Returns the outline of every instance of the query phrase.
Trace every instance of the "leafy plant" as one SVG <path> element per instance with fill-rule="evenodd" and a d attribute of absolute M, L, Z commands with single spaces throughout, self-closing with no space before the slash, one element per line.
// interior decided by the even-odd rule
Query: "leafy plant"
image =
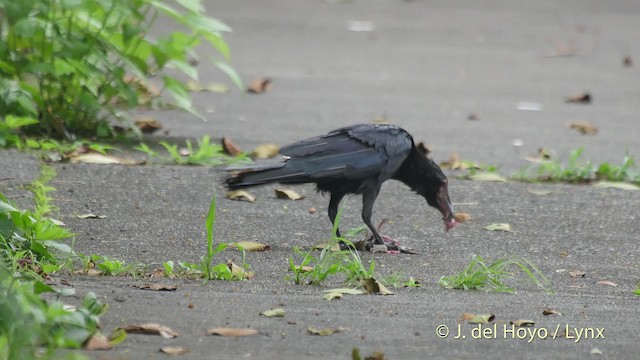
<path fill-rule="evenodd" d="M 381 279 L 380 282 L 386 285 L 391 286 L 396 288 L 405 287 L 418 287 L 423 286 L 411 276 L 407 280 L 403 280 L 404 276 L 399 273 L 394 273 L 390 275 Z"/>
<path fill-rule="evenodd" d="M 40 294 L 56 290 L 39 281 L 24 282 L 14 278 L 10 270 L 0 264 L 0 322 L 0 359 L 29 359 L 42 357 L 36 355 L 43 346 L 50 356 L 56 348 L 80 348 L 85 341 L 99 330 L 99 317 L 107 311 L 107 307 L 95 298 L 95 294 L 87 294 L 78 308 L 74 310 L 68 310 L 61 301 L 54 301 L 49 303 L 41 299 Z"/>
<path fill-rule="evenodd" d="M 225 61 L 229 61 L 229 49 L 221 34 L 231 30 L 225 24 L 204 14 L 204 8 L 199 0 L 169 2 L 156 0 L 75 0 L 58 1 L 42 0 L 22 1 L 0 0 L 3 30 L 0 35 L 0 111 L 5 117 L 0 126 L 0 146 L 15 139 L 7 136 L 6 129 L 16 129 L 8 115 L 28 120 L 22 125 L 27 132 L 71 139 L 77 136 L 112 136 L 112 119 L 133 129 L 127 110 L 140 106 L 148 106 L 177 109 L 197 114 L 192 106 L 186 86 L 178 77 L 166 74 L 164 70 L 169 69 L 197 81 L 198 76 L 193 59 L 195 47 L 206 42 L 220 53 L 222 60 L 214 59 L 214 65 L 230 76 L 237 85 L 242 86 L 239 77 Z M 148 35 L 159 15 L 172 20 L 183 28 L 154 40 Z M 151 79 L 159 77 L 160 89 Z"/>
<path fill-rule="evenodd" d="M 633 292 L 635 295 L 640 296 L 640 283 L 638 283 L 637 287 Z"/>
<path fill-rule="evenodd" d="M 73 254 L 71 247 L 59 241 L 72 238 L 73 234 L 58 225 L 55 221 L 44 216 L 55 209 L 47 195 L 52 189 L 45 184 L 54 176 L 53 168 L 44 166 L 42 170 L 42 176 L 31 185 L 34 195 L 35 211 L 21 210 L 12 202 L 7 199 L 4 195 L 0 193 L 0 259 L 12 269 L 26 271 L 31 270 L 31 274 L 43 272 L 47 273 L 55 271 L 60 267 L 58 259 L 53 252 L 56 251 L 67 254 Z"/>
<path fill-rule="evenodd" d="M 249 266 L 244 259 L 246 254 L 243 249 L 239 248 L 242 252 L 242 270 L 239 272 L 233 272 L 229 265 L 225 263 L 213 264 L 213 259 L 215 255 L 225 250 L 230 245 L 226 243 L 220 243 L 214 248 L 213 244 L 214 236 L 214 228 L 216 213 L 216 197 L 214 192 L 210 204 L 207 216 L 205 222 L 207 241 L 207 251 L 199 266 L 185 264 L 181 264 L 193 270 L 196 269 L 202 271 L 205 281 L 217 279 L 222 280 L 244 280 L 245 271 Z"/>
<path fill-rule="evenodd" d="M 134 149 L 144 152 L 150 157 L 157 158 L 163 162 L 181 165 L 202 165 L 213 166 L 237 162 L 250 161 L 246 154 L 241 154 L 235 157 L 231 157 L 225 154 L 221 145 L 217 144 L 212 144 L 209 136 L 205 135 L 197 141 L 197 146 L 194 146 L 190 140 L 185 141 L 186 148 L 180 149 L 178 145 L 162 141 L 160 143 L 166 150 L 169 154 L 169 157 L 160 156 L 159 153 L 143 143 L 142 143 Z"/>
<path fill-rule="evenodd" d="M 534 265 L 524 258 L 515 256 L 502 258 L 489 265 L 488 266 L 480 256 L 474 255 L 466 268 L 456 275 L 444 276 L 439 280 L 439 284 L 444 287 L 453 289 L 474 290 L 480 290 L 511 293 L 515 293 L 514 289 L 506 285 L 503 281 L 512 277 L 512 273 L 506 270 L 507 268 L 514 265 L 521 270 L 537 285 L 541 287 L 548 293 L 553 294 L 552 286 L 550 282 L 542 272 Z"/>
<path fill-rule="evenodd" d="M 296 284 L 301 284 L 307 282 L 310 284 L 319 285 L 323 283 L 327 278 L 340 274 L 344 276 L 344 282 L 348 284 L 360 286 L 360 280 L 374 277 L 375 265 L 372 257 L 368 268 L 363 262 L 358 251 L 354 249 L 353 243 L 346 238 L 354 236 L 364 231 L 364 227 L 359 227 L 351 230 L 343 237 L 337 237 L 337 231 L 343 209 L 342 207 L 338 212 L 334 225 L 332 238 L 323 247 L 318 257 L 313 256 L 314 249 L 305 252 L 296 247 L 293 249 L 295 254 L 303 259 L 297 266 L 293 257 L 289 257 L 289 268 L 293 273 L 293 277 L 289 278 Z M 333 251 L 339 244 L 341 240 L 350 247 L 346 250 Z"/>

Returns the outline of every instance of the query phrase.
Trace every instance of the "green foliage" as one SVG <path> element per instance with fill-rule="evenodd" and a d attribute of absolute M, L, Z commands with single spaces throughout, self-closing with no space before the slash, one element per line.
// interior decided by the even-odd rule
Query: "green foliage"
<path fill-rule="evenodd" d="M 199 266 L 192 264 L 186 267 L 192 270 L 198 270 L 202 272 L 205 281 L 217 279 L 220 280 L 244 280 L 243 274 L 234 273 L 226 263 L 213 264 L 213 257 L 224 250 L 230 245 L 225 243 L 220 243 L 214 248 L 213 244 L 214 238 L 214 228 L 216 213 L 216 200 L 215 191 L 212 197 L 205 223 L 207 242 L 207 251 Z M 242 265 L 243 269 L 248 269 L 249 265 L 246 263 L 245 258 L 246 253 L 243 249 L 239 249 L 242 251 Z"/>
<path fill-rule="evenodd" d="M 506 269 L 513 265 L 521 270 L 537 285 L 541 287 L 549 294 L 553 294 L 552 285 L 543 273 L 534 265 L 524 258 L 515 256 L 502 258 L 487 266 L 480 256 L 474 255 L 466 268 L 456 275 L 442 277 L 439 281 L 440 286 L 452 289 L 475 290 L 480 290 L 511 293 L 515 293 L 514 289 L 504 284 L 504 280 L 511 278 L 513 274 Z"/>
<path fill-rule="evenodd" d="M 637 287 L 633 292 L 635 295 L 640 296 L 640 281 L 637 285 Z"/>
<path fill-rule="evenodd" d="M 185 83 L 164 71 L 170 69 L 173 73 L 197 80 L 198 74 L 193 61 L 195 48 L 203 43 L 212 46 L 221 55 L 221 59 L 213 59 L 214 64 L 241 86 L 239 76 L 224 62 L 229 60 L 229 49 L 221 34 L 230 31 L 228 26 L 206 15 L 200 0 L 179 0 L 171 1 L 149 0 L 36 0 L 26 1 L 0 0 L 0 12 L 2 16 L 2 30 L 0 34 L 0 113 L 5 117 L 0 122 L 0 147 L 14 142 L 15 118 L 28 119 L 21 127 L 27 132 L 62 138 L 113 136 L 112 127 L 113 119 L 133 129 L 127 110 L 141 106 L 178 109 L 195 114 Z M 179 30 L 152 40 L 149 33 L 159 15 L 178 24 Z M 151 78 L 157 78 L 162 87 L 158 88 Z M 163 21 L 164 26 L 170 25 L 170 21 Z"/>
<path fill-rule="evenodd" d="M 419 287 L 423 285 L 417 281 L 413 277 L 409 277 L 407 280 L 403 280 L 404 276 L 399 273 L 394 273 L 390 275 L 379 280 L 385 285 L 391 286 L 395 288 L 408 287 Z"/>
<path fill-rule="evenodd" d="M 59 241 L 71 238 L 73 234 L 58 225 L 57 221 L 44 217 L 50 212 L 56 210 L 47 194 L 53 189 L 45 184 L 54 177 L 55 173 L 51 167 L 43 166 L 41 177 L 32 184 L 31 188 L 34 194 L 35 211 L 21 210 L 12 202 L 7 199 L 4 195 L 0 193 L 0 260 L 7 266 L 15 270 L 20 270 L 35 276 L 35 273 L 56 271 L 60 265 L 55 253 L 73 254 L 72 248 Z"/>
<path fill-rule="evenodd" d="M 293 249 L 295 254 L 302 259 L 297 266 L 293 257 L 289 257 L 289 267 L 294 276 L 286 278 L 297 284 L 301 284 L 306 283 L 316 285 L 320 285 L 331 276 L 342 275 L 346 284 L 360 286 L 360 280 L 373 278 L 375 270 L 375 264 L 372 257 L 368 268 L 363 262 L 358 251 L 353 249 L 353 243 L 346 238 L 352 237 L 364 231 L 364 227 L 358 227 L 347 232 L 344 237 L 337 237 L 337 231 L 340 221 L 343 209 L 342 207 L 338 213 L 334 225 L 332 239 L 323 247 L 318 257 L 313 256 L 314 249 L 305 252 L 296 247 Z M 346 250 L 332 251 L 338 246 L 340 241 L 346 243 L 350 248 Z M 313 267 L 308 271 L 306 267 Z"/>
<path fill-rule="evenodd" d="M 250 161 L 246 154 L 241 154 L 235 157 L 231 157 L 224 153 L 222 146 L 218 144 L 212 144 L 209 136 L 205 135 L 197 141 L 197 146 L 194 146 L 190 140 L 186 140 L 184 149 L 179 149 L 178 145 L 163 141 L 159 143 L 169 152 L 169 157 L 160 156 L 159 153 L 143 143 L 142 143 L 134 149 L 144 152 L 151 158 L 156 158 L 165 163 L 171 163 L 181 165 L 201 165 L 214 166 L 236 162 L 243 162 Z"/>
<path fill-rule="evenodd" d="M 596 166 L 590 161 L 582 160 L 583 148 L 578 148 L 570 152 L 569 158 L 566 166 L 558 160 L 545 160 L 533 165 L 520 170 L 511 177 L 516 180 L 527 181 L 545 181 L 556 182 L 585 183 L 598 180 L 624 182 L 640 183 L 640 172 L 635 166 L 635 157 L 628 155 L 625 156 L 621 165 L 605 163 Z"/>
<path fill-rule="evenodd" d="M 87 294 L 78 308 L 74 310 L 69 310 L 65 308 L 63 303 L 59 301 L 48 303 L 40 298 L 40 293 L 55 292 L 52 288 L 38 281 L 32 282 L 24 282 L 14 278 L 10 270 L 0 264 L 0 315 L 0 347 L 0 359 L 28 359 L 41 358 L 40 350 L 43 346 L 50 356 L 56 348 L 79 348 L 92 335 L 98 331 L 99 325 L 99 317 L 107 311 L 107 307 L 98 301 L 93 293 Z"/>

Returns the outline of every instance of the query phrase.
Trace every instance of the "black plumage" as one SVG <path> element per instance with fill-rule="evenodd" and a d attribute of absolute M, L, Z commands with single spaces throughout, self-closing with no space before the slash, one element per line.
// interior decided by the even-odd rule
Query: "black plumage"
<path fill-rule="evenodd" d="M 454 214 L 449 197 L 447 179 L 438 166 L 416 147 L 411 136 L 404 129 L 393 125 L 363 124 L 341 128 L 327 134 L 307 139 L 282 147 L 279 153 L 285 157 L 283 161 L 276 163 L 251 166 L 234 170 L 241 170 L 237 175 L 227 179 L 227 186 L 231 189 L 241 188 L 276 182 L 286 184 L 315 183 L 319 191 L 331 193 L 328 212 L 332 225 L 337 215 L 339 203 L 346 194 L 354 193 L 363 195 L 362 219 L 372 233 L 374 245 L 385 243 L 372 224 L 371 219 L 373 206 L 383 182 L 392 179 L 401 181 L 426 199 L 427 203 L 441 212 L 446 230 L 455 227 Z M 395 245 L 387 245 L 391 250 Z"/>

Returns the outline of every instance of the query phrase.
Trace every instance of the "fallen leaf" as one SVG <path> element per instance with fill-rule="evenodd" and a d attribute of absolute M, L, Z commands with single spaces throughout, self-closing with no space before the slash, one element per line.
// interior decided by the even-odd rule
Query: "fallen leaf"
<path fill-rule="evenodd" d="M 187 157 L 193 154 L 192 153 L 188 148 L 179 148 L 178 152 L 180 156 Z"/>
<path fill-rule="evenodd" d="M 536 324 L 535 323 L 533 320 L 522 319 L 518 320 L 510 322 L 509 323 L 517 327 L 532 327 Z"/>
<path fill-rule="evenodd" d="M 207 335 L 212 335 L 228 337 L 238 337 L 254 335 L 258 334 L 257 330 L 249 328 L 230 328 L 225 327 L 221 328 L 211 328 L 207 330 Z"/>
<path fill-rule="evenodd" d="M 280 308 L 275 308 L 277 309 L 268 310 L 261 313 L 259 314 L 268 318 L 273 317 L 283 317 L 286 315 L 286 311 L 284 309 Z"/>
<path fill-rule="evenodd" d="M 169 355 L 183 355 L 188 353 L 191 351 L 186 348 L 179 346 L 166 346 L 161 348 L 160 347 L 160 351 Z"/>
<path fill-rule="evenodd" d="M 544 163 L 548 162 L 551 158 L 551 152 L 548 150 L 544 148 L 539 148 L 537 153 L 535 156 L 531 156 L 525 157 L 525 161 L 526 160 L 533 163 Z"/>
<path fill-rule="evenodd" d="M 488 182 L 507 182 L 507 179 L 501 175 L 495 172 L 476 172 L 476 173 L 468 175 L 468 179 L 473 180 L 471 181 Z"/>
<path fill-rule="evenodd" d="M 142 116 L 134 118 L 134 122 L 135 126 L 143 133 L 147 134 L 151 134 L 162 128 L 162 126 L 158 120 L 152 117 Z"/>
<path fill-rule="evenodd" d="M 247 270 L 229 260 L 227 263 L 227 265 L 231 272 L 234 277 L 234 278 L 241 279 L 251 279 L 255 277 L 255 273 Z"/>
<path fill-rule="evenodd" d="M 328 293 L 338 293 L 354 295 L 358 295 L 365 294 L 365 291 L 359 289 L 347 288 L 335 288 L 337 289 L 333 289 L 323 290 L 323 292 Z"/>
<path fill-rule="evenodd" d="M 141 325 L 135 324 L 126 326 L 121 328 L 128 333 L 150 334 L 155 335 L 159 335 L 167 339 L 177 337 L 179 334 L 170 328 L 156 323 L 146 323 Z"/>
<path fill-rule="evenodd" d="M 304 197 L 295 191 L 290 189 L 285 189 L 281 188 L 279 189 L 275 189 L 275 194 L 277 198 L 282 199 L 287 199 L 296 200 L 303 199 Z"/>
<path fill-rule="evenodd" d="M 239 248 L 241 247 L 244 251 L 251 252 L 259 252 L 263 251 L 270 250 L 270 245 L 255 242 L 247 241 L 240 241 L 229 245 Z"/>
<path fill-rule="evenodd" d="M 330 292 L 325 294 L 324 293 L 323 297 L 325 300 L 329 300 L 340 299 L 343 297 L 343 293 L 337 292 Z"/>
<path fill-rule="evenodd" d="M 611 281 L 605 280 L 601 281 L 596 282 L 596 284 L 609 285 L 607 286 L 616 287 L 618 286 L 618 284 Z"/>
<path fill-rule="evenodd" d="M 155 269 L 150 275 L 149 273 L 149 278 L 162 278 L 166 275 L 165 274 L 163 269 Z"/>
<path fill-rule="evenodd" d="M 322 329 L 316 328 L 312 326 L 308 326 L 308 332 L 313 335 L 326 336 L 336 333 L 338 333 L 346 331 L 346 329 L 342 327 L 334 328 L 324 328 Z"/>
<path fill-rule="evenodd" d="M 584 278 L 586 274 L 585 272 L 579 271 L 570 271 L 569 274 L 571 277 L 572 278 Z"/>
<path fill-rule="evenodd" d="M 83 214 L 78 214 L 75 216 L 81 219 L 103 219 L 107 217 L 104 215 L 98 215 L 91 213 L 87 213 Z"/>
<path fill-rule="evenodd" d="M 313 247 L 313 250 L 322 250 L 327 247 L 328 244 L 324 243 L 322 244 L 318 244 Z M 339 244 L 334 244 L 328 251 L 337 252 L 341 251 L 340 246 Z"/>
<path fill-rule="evenodd" d="M 483 229 L 485 230 L 492 231 L 499 231 L 512 232 L 510 224 L 504 223 L 495 223 L 497 224 L 492 224 L 484 227 Z"/>
<path fill-rule="evenodd" d="M 254 80 L 247 88 L 247 92 L 253 94 L 258 94 L 266 92 L 271 90 L 271 86 L 272 80 L 266 77 L 265 77 Z"/>
<path fill-rule="evenodd" d="M 377 351 L 375 351 L 371 356 L 367 356 L 364 360 L 386 360 L 384 353 Z"/>
<path fill-rule="evenodd" d="M 111 155 L 98 153 L 99 152 L 90 152 L 86 153 L 83 153 L 67 157 L 71 163 L 99 164 L 109 164 L 132 165 L 139 165 L 144 162 L 128 158 L 122 158 Z"/>
<path fill-rule="evenodd" d="M 594 135 L 598 133 L 598 129 L 595 126 L 588 122 L 574 122 L 569 125 L 569 129 L 574 129 L 580 132 L 581 134 L 586 135 Z"/>
<path fill-rule="evenodd" d="M 603 352 L 597 348 L 593 347 L 595 348 L 591 349 L 590 354 L 591 355 L 603 355 Z"/>
<path fill-rule="evenodd" d="M 309 266 L 295 266 L 295 270 L 298 271 L 302 272 L 304 273 L 313 271 L 313 267 Z"/>
<path fill-rule="evenodd" d="M 151 283 L 153 284 L 148 284 L 132 285 L 132 287 L 137 288 L 142 290 L 163 291 L 173 291 L 177 290 L 177 286 L 173 285 L 169 285 L 157 283 Z"/>
<path fill-rule="evenodd" d="M 459 320 L 459 322 L 463 321 L 467 321 L 471 324 L 487 324 L 495 319 L 495 315 L 490 313 L 488 314 L 479 314 L 467 313 L 463 313 Z"/>
<path fill-rule="evenodd" d="M 625 56 L 623 59 L 623 66 L 627 67 L 631 67 L 633 64 L 633 59 L 629 56 Z"/>
<path fill-rule="evenodd" d="M 565 100 L 566 103 L 577 103 L 586 104 L 591 103 L 592 99 L 591 95 L 587 92 L 584 93 L 568 97 Z"/>
<path fill-rule="evenodd" d="M 215 83 L 210 83 L 205 86 L 205 90 L 215 93 L 227 93 L 229 90 L 228 86 L 222 83 L 221 83 L 213 82 Z"/>
<path fill-rule="evenodd" d="M 392 295 L 393 295 L 393 292 L 389 291 L 385 286 L 375 279 L 373 278 L 367 278 L 369 279 L 364 279 L 360 282 L 361 284 L 369 294 Z"/>
<path fill-rule="evenodd" d="M 246 200 L 250 202 L 255 202 L 256 198 L 256 197 L 247 192 L 243 190 L 232 190 L 234 191 L 230 191 L 225 194 L 225 198 L 233 200 Z"/>
<path fill-rule="evenodd" d="M 113 346 L 108 338 L 104 335 L 96 331 L 89 339 L 87 339 L 83 345 L 83 350 L 91 351 L 100 350 L 110 350 Z"/>
<path fill-rule="evenodd" d="M 222 140 L 222 145 L 224 152 L 228 154 L 233 157 L 237 156 L 242 153 L 242 151 L 239 147 L 235 145 L 229 137 L 224 137 Z"/>
<path fill-rule="evenodd" d="M 76 271 L 74 271 L 74 274 L 77 274 L 89 276 L 91 277 L 100 276 L 102 275 L 102 271 L 98 270 L 100 269 L 92 268 L 90 268 L 86 270 L 80 269 Z"/>
<path fill-rule="evenodd" d="M 544 316 L 555 315 L 562 315 L 561 313 L 556 311 L 556 310 L 550 308 L 547 308 L 543 309 L 543 314 Z"/>
<path fill-rule="evenodd" d="M 454 214 L 454 218 L 457 224 L 458 223 L 463 223 L 467 221 L 472 219 L 470 215 L 467 213 L 461 212 L 457 212 Z"/>
<path fill-rule="evenodd" d="M 531 193 L 535 195 L 542 196 L 548 195 L 552 193 L 552 191 L 541 189 L 537 189 L 532 187 L 528 187 L 527 190 L 530 194 Z"/>
<path fill-rule="evenodd" d="M 251 154 L 254 158 L 261 159 L 267 159 L 275 157 L 279 154 L 280 146 L 276 144 L 271 144 L 262 144 L 258 146 L 253 150 Z"/>
<path fill-rule="evenodd" d="M 640 187 L 634 184 L 622 182 L 610 182 L 602 181 L 594 184 L 593 187 L 598 188 L 603 188 L 607 189 L 611 188 L 615 189 L 632 191 L 636 190 L 640 190 Z"/>
<path fill-rule="evenodd" d="M 194 92 L 199 92 L 204 90 L 204 86 L 200 83 L 193 80 L 190 80 L 186 82 L 185 86 L 187 91 Z"/>

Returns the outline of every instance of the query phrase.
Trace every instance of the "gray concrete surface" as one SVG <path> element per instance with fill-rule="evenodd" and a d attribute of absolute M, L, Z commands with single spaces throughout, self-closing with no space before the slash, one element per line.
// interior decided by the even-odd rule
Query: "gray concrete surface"
<path fill-rule="evenodd" d="M 451 179 L 450 195 L 458 210 L 470 213 L 474 219 L 445 234 L 438 214 L 399 183 L 386 183 L 374 210 L 375 219 L 392 218 L 383 232 L 422 252 L 418 255 L 364 255 L 382 276 L 398 272 L 423 280 L 423 288 L 395 290 L 395 296 L 353 296 L 330 302 L 321 298 L 321 291 L 339 284 L 330 281 L 325 287 L 297 286 L 284 280 L 293 246 L 315 245 L 331 233 L 325 211 L 328 200 L 306 185 L 295 188 L 307 197 L 297 202 L 274 199 L 272 186 L 255 189 L 256 204 L 223 200 L 222 174 L 204 167 L 150 166 L 136 167 L 58 164 L 54 196 L 62 220 L 77 233 L 75 250 L 159 267 L 162 261 L 198 261 L 205 250 L 204 217 L 214 186 L 218 195 L 217 241 L 259 241 L 268 243 L 273 250 L 246 256 L 257 278 L 242 283 L 162 280 L 179 286 L 176 292 L 147 292 L 130 287 L 149 279 L 66 277 L 81 295 L 91 290 L 111 306 L 103 321 L 105 332 L 129 323 L 156 322 L 171 326 L 182 335 L 168 341 L 156 336 L 133 335 L 109 352 L 86 353 L 94 359 L 128 359 L 165 358 L 158 350 L 163 345 L 180 345 L 191 349 L 184 359 L 348 359 L 355 346 L 365 355 L 382 350 L 388 359 L 474 359 L 485 357 L 536 359 L 633 359 L 640 352 L 638 297 L 631 294 L 639 278 L 640 193 L 566 185 L 534 185 L 552 192 L 547 196 L 533 195 L 524 183 L 480 183 Z M 640 3 L 633 1 L 437 2 L 415 1 L 269 1 L 222 1 L 206 3 L 210 13 L 234 27 L 229 37 L 234 65 L 247 82 L 264 75 L 273 78 L 273 91 L 262 95 L 194 94 L 196 105 L 210 120 L 204 123 L 181 114 L 161 113 L 157 116 L 174 137 L 230 136 L 245 149 L 264 142 L 286 143 L 352 123 L 369 122 L 383 114 L 432 146 L 435 160 L 443 160 L 456 150 L 462 158 L 500 166 L 506 175 L 527 164 L 522 158 L 544 147 L 563 157 L 570 150 L 584 145 L 586 159 L 619 163 L 626 151 L 639 157 L 640 66 L 622 67 L 624 55 L 640 62 Z M 437 285 L 438 278 L 460 271 L 475 253 L 490 260 L 509 255 L 523 256 L 537 264 L 552 282 L 557 294 L 548 295 L 519 276 L 508 282 L 519 290 L 516 295 L 447 290 Z M 0 168 L 15 171 L 12 182 L 0 181 L 2 192 L 25 197 L 19 186 L 37 175 L 37 163 L 16 152 L 0 152 Z M 466 339 L 455 339 L 460 316 L 466 312 L 495 314 L 498 331 L 494 338 L 472 339 L 471 324 L 460 324 Z M 537 331 L 548 330 L 548 339 L 513 339 L 503 326 L 522 318 L 534 320 Z M 557 326 L 604 329 L 604 339 L 550 339 Z M 219 326 L 258 328 L 259 336 L 240 338 L 206 337 L 205 329 Z M 352 197 L 347 200 L 343 228 L 360 225 L 360 198 Z M 601 131 L 595 136 L 583 136 L 566 128 L 574 120 L 591 120 Z M 347 327 L 346 332 L 322 338 L 306 334 L 306 327 Z M 564 97 L 589 90 L 595 101 L 589 105 L 565 104 Z M 514 233 L 489 233 L 481 227 L 498 221 L 512 224 Z M 350 20 L 373 21 L 373 32 L 349 32 Z M 258 314 L 276 306 L 288 310 L 285 319 L 266 319 Z M 225 80 L 217 71 L 203 70 L 201 82 Z M 517 110 L 519 101 L 540 103 L 542 111 Z M 105 220 L 78 219 L 73 214 L 87 211 L 106 216 Z M 452 333 L 444 340 L 435 335 L 438 325 L 448 325 Z M 575 56 L 557 56 L 561 47 L 574 47 Z M 568 271 L 586 271 L 584 279 L 571 279 Z M 563 315 L 542 316 L 544 307 L 554 308 Z M 468 113 L 477 113 L 480 121 L 467 121 Z M 603 280 L 616 282 L 617 288 L 596 283 Z M 514 149 L 513 139 L 522 139 L 524 146 Z M 227 252 L 220 261 L 240 254 Z M 203 49 L 203 59 L 215 55 Z"/>

